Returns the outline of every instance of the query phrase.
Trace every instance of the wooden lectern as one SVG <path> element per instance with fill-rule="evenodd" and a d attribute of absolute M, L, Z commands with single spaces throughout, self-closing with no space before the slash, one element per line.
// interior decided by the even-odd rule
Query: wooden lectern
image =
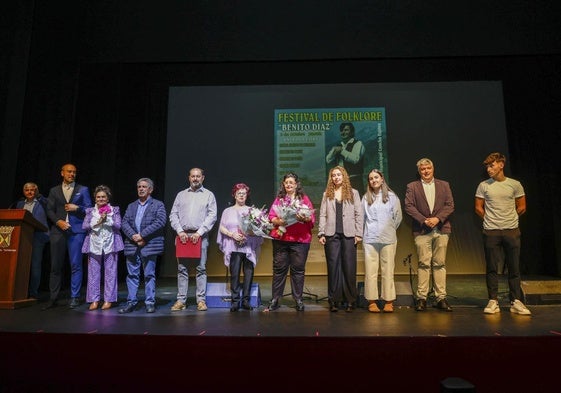
<path fill-rule="evenodd" d="M 38 300 L 28 298 L 28 290 L 33 239 L 35 230 L 46 231 L 47 229 L 39 221 L 35 219 L 31 213 L 24 209 L 0 209 L 0 309 L 13 309 L 30 305 Z"/>

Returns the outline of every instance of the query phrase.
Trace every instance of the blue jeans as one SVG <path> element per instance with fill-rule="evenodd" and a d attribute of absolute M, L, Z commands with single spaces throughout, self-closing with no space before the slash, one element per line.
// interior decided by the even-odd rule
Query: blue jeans
<path fill-rule="evenodd" d="M 126 261 L 128 273 L 126 280 L 128 293 L 127 298 L 128 302 L 135 304 L 138 302 L 137 294 L 139 285 L 141 268 L 143 269 L 145 286 L 145 305 L 155 305 L 156 283 L 155 271 L 156 267 L 157 255 L 141 256 L 139 251 L 134 255 L 126 257 Z"/>

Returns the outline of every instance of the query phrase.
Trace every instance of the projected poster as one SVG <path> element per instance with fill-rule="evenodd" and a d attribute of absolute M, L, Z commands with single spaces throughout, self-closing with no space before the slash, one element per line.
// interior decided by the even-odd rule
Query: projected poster
<path fill-rule="evenodd" d="M 353 188 L 357 189 L 362 196 L 366 188 L 367 174 L 373 168 L 379 169 L 388 177 L 386 145 L 386 116 L 384 107 L 374 107 L 370 108 L 332 108 L 310 109 L 275 109 L 275 188 L 279 185 L 282 178 L 287 172 L 294 172 L 299 176 L 305 193 L 309 196 L 314 204 L 319 206 L 325 187 L 330 168 L 337 165 L 343 166 L 349 174 Z"/>

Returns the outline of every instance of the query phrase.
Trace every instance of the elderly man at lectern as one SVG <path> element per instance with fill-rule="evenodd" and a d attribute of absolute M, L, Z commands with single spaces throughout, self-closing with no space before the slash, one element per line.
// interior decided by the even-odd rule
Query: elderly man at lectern
<path fill-rule="evenodd" d="M 47 216 L 47 199 L 39 193 L 39 189 L 37 184 L 32 182 L 26 182 L 23 187 L 23 197 L 11 205 L 10 208 L 15 209 L 24 209 L 30 212 L 36 220 L 40 222 L 48 230 L 44 231 L 36 230 L 34 233 L 32 247 L 30 275 L 28 290 L 28 297 L 32 299 L 39 299 L 39 292 L 42 270 L 42 262 L 45 245 L 49 242 L 49 236 Z"/>

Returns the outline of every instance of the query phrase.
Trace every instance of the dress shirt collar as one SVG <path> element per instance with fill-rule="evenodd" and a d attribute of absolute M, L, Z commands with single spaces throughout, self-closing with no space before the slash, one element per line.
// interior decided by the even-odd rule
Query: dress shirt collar
<path fill-rule="evenodd" d="M 142 206 L 146 205 L 151 198 L 151 196 L 147 196 L 149 197 L 143 202 L 139 199 L 137 200 L 139 205 Z"/>

